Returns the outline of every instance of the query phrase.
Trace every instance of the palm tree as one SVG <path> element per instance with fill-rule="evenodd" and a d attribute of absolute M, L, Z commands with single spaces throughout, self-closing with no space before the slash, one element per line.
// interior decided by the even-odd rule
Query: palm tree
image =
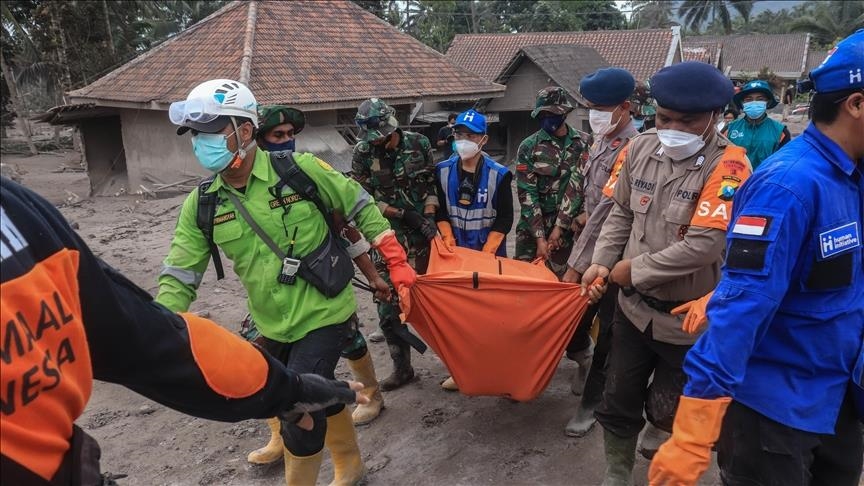
<path fill-rule="evenodd" d="M 815 41 L 822 46 L 830 46 L 853 33 L 864 24 L 864 2 L 856 1 L 831 1 L 827 2 L 815 2 L 811 5 L 810 14 L 794 21 L 790 27 L 790 31 L 807 32 L 811 33 Z"/>
<path fill-rule="evenodd" d="M 679 16 L 684 17 L 684 22 L 692 31 L 699 31 L 704 23 L 719 20 L 726 34 L 732 33 L 732 25 L 730 11 L 730 7 L 744 18 L 745 25 L 749 23 L 749 18 L 754 0 L 686 0 L 681 3 L 678 9 Z"/>
<path fill-rule="evenodd" d="M 38 152 L 32 139 L 32 133 L 29 125 L 27 108 L 24 100 L 18 88 L 18 81 L 5 59 L 3 52 L 4 49 L 0 49 L 0 69 L 2 69 L 3 78 L 9 92 L 13 107 L 27 143 L 31 155 L 36 155 Z M 8 5 L 4 3 L 2 7 L 2 40 L 4 47 L 16 45 L 29 57 L 39 59 L 39 53 L 29 34 L 9 9 Z"/>
<path fill-rule="evenodd" d="M 671 25 L 672 7 L 672 2 L 668 1 L 646 0 L 633 0 L 630 5 L 632 11 L 631 22 L 631 28 L 638 29 L 646 29 L 665 28 Z"/>

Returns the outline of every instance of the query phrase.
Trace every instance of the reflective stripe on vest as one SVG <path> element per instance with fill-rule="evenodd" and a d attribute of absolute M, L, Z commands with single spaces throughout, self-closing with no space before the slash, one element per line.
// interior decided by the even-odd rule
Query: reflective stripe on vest
<path fill-rule="evenodd" d="M 455 238 L 459 246 L 480 250 L 486 242 L 490 230 L 496 218 L 497 189 L 507 170 L 502 166 L 484 156 L 478 168 L 481 172 L 478 178 L 478 185 L 475 189 L 475 196 L 470 205 L 465 206 L 458 203 L 458 190 L 460 183 L 457 167 L 459 160 L 457 156 L 438 166 L 439 180 L 446 189 L 446 203 Z"/>

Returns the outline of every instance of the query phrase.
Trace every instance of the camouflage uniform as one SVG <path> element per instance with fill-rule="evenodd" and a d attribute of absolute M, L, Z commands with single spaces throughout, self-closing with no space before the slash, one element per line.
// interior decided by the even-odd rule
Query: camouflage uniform
<path fill-rule="evenodd" d="M 573 171 L 578 172 L 573 177 L 581 180 L 581 166 L 588 154 L 588 149 L 579 132 L 568 126 L 567 133 L 562 139 L 549 135 L 543 128 L 522 141 L 518 149 L 516 165 L 517 191 L 521 208 L 519 221 L 516 228 L 516 259 L 530 261 L 536 258 L 536 238 L 548 238 L 554 227 L 559 211 L 574 215 L 580 213 L 583 200 L 579 193 L 565 198 L 565 191 Z M 538 93 L 537 106 L 531 116 L 535 116 L 541 111 L 550 111 L 557 114 L 564 114 L 572 110 L 563 88 L 546 88 Z M 547 264 L 557 274 L 563 275 L 574 237 L 570 224 L 561 234 L 564 246 L 551 254 Z"/>
<path fill-rule="evenodd" d="M 376 201 L 382 213 L 390 206 L 423 214 L 425 205 L 439 206 L 435 186 L 435 164 L 430 141 L 423 135 L 398 129 L 393 109 L 380 100 L 372 99 L 361 104 L 357 116 L 358 121 L 380 118 L 382 123 L 377 127 L 361 125 L 360 140 L 354 148 L 352 160 L 352 176 Z M 406 343 L 392 332 L 392 326 L 400 324 L 399 309 L 387 302 L 378 302 L 378 312 L 381 329 L 388 343 L 395 368 L 410 366 L 410 352 Z M 425 272 L 429 256 L 429 242 L 418 229 L 409 228 L 402 219 L 387 218 L 419 274 Z M 392 133 L 399 134 L 399 143 L 393 151 L 386 151 L 383 144 L 376 146 L 369 142 L 386 137 Z M 390 280 L 384 261 L 373 249 L 370 254 L 382 278 L 389 284 Z"/>

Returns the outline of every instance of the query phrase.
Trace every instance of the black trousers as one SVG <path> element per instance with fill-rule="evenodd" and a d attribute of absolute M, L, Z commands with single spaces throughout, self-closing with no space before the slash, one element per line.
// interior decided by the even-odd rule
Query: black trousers
<path fill-rule="evenodd" d="M 659 429 L 671 432 L 678 401 L 687 379 L 682 369 L 683 360 L 690 346 L 664 343 L 652 338 L 652 324 L 642 333 L 626 317 L 616 303 L 612 326 L 612 341 L 602 402 L 595 412 L 595 416 L 603 427 L 619 437 L 626 438 L 637 436 L 644 426 L 643 409 L 649 421 Z"/>
<path fill-rule="evenodd" d="M 353 339 L 352 317 L 348 321 L 314 330 L 298 341 L 291 343 L 281 343 L 262 336 L 255 342 L 290 369 L 298 373 L 314 373 L 330 379 L 335 379 L 335 369 L 342 351 Z M 327 427 L 326 417 L 335 415 L 344 409 L 344 404 L 337 404 L 320 411 L 310 413 L 314 423 L 312 430 L 306 431 L 289 422 L 282 421 L 281 434 L 286 448 L 294 455 L 299 457 L 312 455 L 322 450 Z"/>
<path fill-rule="evenodd" d="M 601 402 L 607 373 L 608 357 L 612 340 L 612 324 L 618 291 L 618 286 L 610 283 L 606 292 L 598 303 L 589 306 L 566 349 L 568 354 L 585 350 L 590 346 L 590 331 L 595 315 L 599 320 L 599 330 L 589 373 L 586 380 L 582 401 L 583 406 L 595 406 Z"/>
<path fill-rule="evenodd" d="M 769 419 L 763 415 L 735 401 L 731 403 L 725 415 L 720 437 L 716 446 L 723 484 L 730 486 L 852 486 L 860 484 L 864 446 L 862 442 L 862 427 L 854 411 L 848 392 L 835 425 L 835 435 L 817 434 L 797 430 Z"/>

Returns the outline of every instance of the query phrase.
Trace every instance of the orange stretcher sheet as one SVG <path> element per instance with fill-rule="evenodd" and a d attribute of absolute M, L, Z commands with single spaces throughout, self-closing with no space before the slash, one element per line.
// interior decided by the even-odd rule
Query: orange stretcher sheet
<path fill-rule="evenodd" d="M 430 263 L 426 275 L 421 275 L 410 291 L 401 291 L 401 303 L 405 318 L 445 363 L 463 394 L 477 396 L 505 396 L 522 402 L 536 398 L 548 385 L 568 343 L 588 306 L 587 297 L 579 297 L 580 285 L 562 283 L 543 265 L 513 260 L 459 247 L 451 254 L 437 237 L 432 243 Z"/>

